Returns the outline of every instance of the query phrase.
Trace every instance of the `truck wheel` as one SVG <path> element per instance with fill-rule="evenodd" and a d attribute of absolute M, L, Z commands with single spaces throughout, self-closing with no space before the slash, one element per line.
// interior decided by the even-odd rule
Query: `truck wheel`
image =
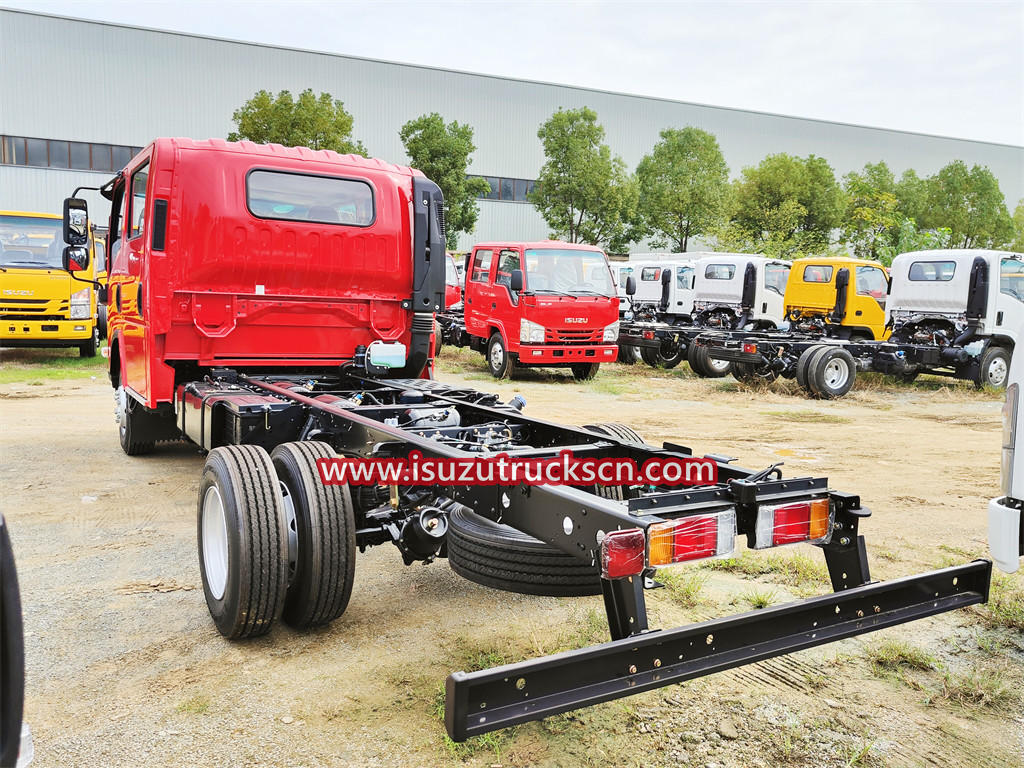
<path fill-rule="evenodd" d="M 198 495 L 198 548 L 203 588 L 210 614 L 221 634 L 231 640 L 266 634 L 281 613 L 287 588 L 288 566 L 288 541 L 283 498 L 270 456 L 261 446 L 235 445 L 212 449 L 207 458 Z"/>
<path fill-rule="evenodd" d="M 818 345 L 813 345 L 802 352 L 797 362 L 796 369 L 796 380 L 799 386 L 806 391 L 811 392 L 807 382 L 807 370 L 812 358 L 820 352 L 826 345 Z"/>
<path fill-rule="evenodd" d="M 275 447 L 271 457 L 281 489 L 287 526 L 288 548 L 288 587 L 282 614 L 284 622 L 298 629 L 327 624 L 345 612 L 352 590 L 356 555 L 354 510 L 348 487 L 321 483 L 316 464 L 317 459 L 334 459 L 335 452 L 326 443 L 309 441 L 285 443 Z"/>
<path fill-rule="evenodd" d="M 489 339 L 486 352 L 488 366 L 492 375 L 495 379 L 513 378 L 515 371 L 515 363 L 507 349 L 505 342 L 500 332 L 495 332 Z"/>
<path fill-rule="evenodd" d="M 513 528 L 489 520 L 460 505 L 450 513 L 447 546 L 449 563 L 455 573 L 478 584 L 521 594 L 552 596 L 580 596 L 602 594 L 599 566 L 576 558 Z"/>
<path fill-rule="evenodd" d="M 621 345 L 618 347 L 617 358 L 617 362 L 629 365 L 633 365 L 637 363 L 639 358 L 637 347 L 630 345 Z"/>
<path fill-rule="evenodd" d="M 585 426 L 583 428 L 600 434 L 612 437 L 626 443 L 644 445 L 645 441 L 636 431 L 625 425 L 617 423 L 599 423 Z M 624 486 L 616 486 L 594 485 L 595 493 L 603 498 L 623 501 L 626 497 Z"/>
<path fill-rule="evenodd" d="M 141 455 L 151 452 L 155 445 L 155 439 L 150 432 L 143 406 L 127 393 L 126 388 L 122 385 L 117 388 L 115 393 L 116 409 L 116 416 L 118 424 L 120 444 L 124 453 L 130 456 Z"/>
<path fill-rule="evenodd" d="M 89 340 L 78 345 L 79 353 L 81 358 L 94 358 L 97 354 L 99 342 L 99 332 L 98 327 L 94 327 L 92 335 Z"/>
<path fill-rule="evenodd" d="M 99 332 L 99 338 L 103 340 L 107 339 L 107 308 L 106 304 L 100 303 L 98 309 L 97 327 Z"/>
<path fill-rule="evenodd" d="M 680 364 L 686 357 L 685 347 L 681 345 L 673 347 L 671 341 L 658 348 L 644 347 L 640 347 L 640 357 L 650 366 L 656 368 L 672 369 Z"/>
<path fill-rule="evenodd" d="M 769 366 L 758 366 L 752 363 L 734 362 L 731 367 L 732 376 L 739 381 L 747 384 L 770 383 L 776 380 L 779 373 Z"/>
<path fill-rule="evenodd" d="M 18 764 L 19 747 L 21 738 L 24 700 L 24 638 L 21 600 L 12 548 L 6 524 L 0 515 L 0 638 L 0 674 L 4 683 L 0 688 L 0 765 L 11 766 Z"/>
<path fill-rule="evenodd" d="M 811 361 L 806 374 L 808 383 L 815 395 L 825 399 L 833 399 L 845 395 L 852 387 L 855 381 L 857 369 L 855 361 L 851 354 L 844 349 L 838 347 L 826 348 Z"/>
<path fill-rule="evenodd" d="M 600 363 L 582 363 L 570 365 L 573 376 L 576 380 L 583 381 L 592 380 L 597 374 L 600 367 Z"/>
<path fill-rule="evenodd" d="M 697 375 L 706 378 L 720 378 L 725 376 L 731 371 L 731 362 L 712 359 L 706 347 L 690 344 L 688 351 L 687 358 L 691 368 Z"/>
<path fill-rule="evenodd" d="M 999 389 L 1006 388 L 1010 362 L 1010 353 L 1005 348 L 997 346 L 989 346 L 983 354 L 981 358 L 978 375 L 975 379 L 975 384 L 979 389 L 987 385 Z"/>
<path fill-rule="evenodd" d="M 439 355 L 443 346 L 442 331 L 440 323 L 435 320 L 434 325 L 435 349 L 434 351 L 435 357 Z"/>

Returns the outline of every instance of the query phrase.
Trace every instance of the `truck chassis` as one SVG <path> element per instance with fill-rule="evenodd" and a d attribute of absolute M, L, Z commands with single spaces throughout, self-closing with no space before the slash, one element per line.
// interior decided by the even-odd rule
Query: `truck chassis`
<path fill-rule="evenodd" d="M 701 487 L 481 486 L 361 488 L 353 491 L 355 545 L 360 549 L 392 541 L 408 563 L 446 556 L 447 515 L 461 507 L 533 537 L 587 565 L 600 563 L 602 539 L 612 531 L 647 530 L 654 524 L 728 509 L 735 510 L 737 530 L 753 546 L 759 505 L 827 498 L 834 521 L 833 535 L 821 544 L 835 594 L 669 630 L 649 628 L 643 590 L 658 586 L 653 567 L 629 577 L 600 579 L 611 641 L 591 647 L 477 672 L 454 672 L 447 678 L 445 724 L 450 737 L 459 742 L 471 736 L 981 602 L 987 601 L 991 563 L 984 560 L 884 583 L 872 582 L 859 521 L 870 514 L 857 496 L 830 489 L 826 478 L 802 477 L 783 479 L 777 467 L 756 471 L 735 466 L 729 457 L 710 455 L 718 470 L 718 483 Z M 466 458 L 502 452 L 514 457 L 553 458 L 566 449 L 578 457 L 627 457 L 641 463 L 650 458 L 692 458 L 691 449 L 667 442 L 661 449 L 636 440 L 630 431 L 601 425 L 585 428 L 568 427 L 522 415 L 522 400 L 500 403 L 497 396 L 423 379 L 381 379 L 352 366 L 333 375 L 283 375 L 215 368 L 204 379 L 178 385 L 175 401 L 176 428 L 206 450 L 227 446 L 257 446 L 266 450 L 286 442 L 325 442 L 340 456 L 401 458 L 414 449 L 434 458 Z M 267 486 L 280 481 L 264 476 L 258 480 Z"/>

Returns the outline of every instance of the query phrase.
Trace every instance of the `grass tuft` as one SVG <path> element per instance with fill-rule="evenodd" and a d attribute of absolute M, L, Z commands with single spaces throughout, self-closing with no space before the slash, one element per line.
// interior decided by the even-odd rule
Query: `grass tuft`
<path fill-rule="evenodd" d="M 1021 697 L 1011 682 L 1006 681 L 1005 676 L 993 670 L 976 667 L 966 672 L 960 673 L 945 672 L 941 690 L 938 694 L 937 699 L 948 701 L 969 709 L 1009 710 L 1020 705 Z"/>
<path fill-rule="evenodd" d="M 176 707 L 176 711 L 183 714 L 200 715 L 208 712 L 210 705 L 210 698 L 204 695 L 197 695 L 179 703 Z"/>
<path fill-rule="evenodd" d="M 885 640 L 869 649 L 867 654 L 875 669 L 876 673 L 883 670 L 889 672 L 908 669 L 917 670 L 932 670 L 935 665 L 934 656 L 902 639 L 891 638 Z"/>
<path fill-rule="evenodd" d="M 708 569 L 738 574 L 751 577 L 770 576 L 776 583 L 790 585 L 806 589 L 812 589 L 829 584 L 828 570 L 824 563 L 805 554 L 797 553 L 790 556 L 773 553 L 755 553 L 749 550 L 744 550 L 739 557 L 706 561 L 701 567 Z"/>
<path fill-rule="evenodd" d="M 761 609 L 771 606 L 776 600 L 776 592 L 773 590 L 764 590 L 752 589 L 740 594 L 739 599 L 746 602 L 754 609 Z"/>
<path fill-rule="evenodd" d="M 704 602 L 703 589 L 709 577 L 707 574 L 692 570 L 664 569 L 658 572 L 656 579 L 666 585 L 668 594 L 672 597 L 673 601 L 686 608 L 693 608 Z"/>

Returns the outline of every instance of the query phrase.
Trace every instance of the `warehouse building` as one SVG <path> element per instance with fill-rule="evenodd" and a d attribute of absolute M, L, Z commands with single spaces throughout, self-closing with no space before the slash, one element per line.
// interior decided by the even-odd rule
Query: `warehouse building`
<path fill-rule="evenodd" d="M 633 169 L 666 127 L 696 126 L 716 135 L 733 175 L 774 152 L 825 156 L 839 176 L 868 162 L 886 161 L 898 174 L 909 167 L 926 176 L 955 158 L 989 167 L 998 179 L 1011 209 L 1024 194 L 1024 151 L 1022 147 L 895 131 L 454 71 L 0 9 L 0 209 L 58 211 L 62 200 L 77 186 L 97 186 L 156 136 L 225 137 L 234 127 L 230 115 L 258 89 L 327 92 L 342 100 L 355 119 L 354 134 L 374 156 L 402 164 L 407 160 L 397 132 L 404 122 L 431 111 L 473 126 L 477 148 L 469 172 L 487 178 L 492 190 L 482 201 L 476 232 L 461 239 L 461 249 L 479 240 L 536 239 L 548 236 L 547 225 L 525 198 L 544 160 L 536 128 L 557 109 L 588 106 L 596 111 L 612 149 Z M 102 221 L 107 206 L 94 195 L 89 198 L 93 220 Z"/>

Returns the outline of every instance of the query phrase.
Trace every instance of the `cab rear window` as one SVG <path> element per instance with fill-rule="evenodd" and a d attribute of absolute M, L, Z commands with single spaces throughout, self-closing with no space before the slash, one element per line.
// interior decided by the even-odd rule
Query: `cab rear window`
<path fill-rule="evenodd" d="M 809 265 L 804 267 L 803 276 L 803 281 L 809 283 L 828 283 L 832 280 L 833 267 L 826 265 Z"/>
<path fill-rule="evenodd" d="M 711 280 L 730 280 L 735 276 L 736 266 L 732 264 L 708 264 L 705 270 L 705 278 Z"/>
<path fill-rule="evenodd" d="M 246 177 L 247 205 L 251 213 L 258 218 L 366 227 L 373 223 L 375 216 L 373 189 L 367 182 L 344 178 L 265 170 L 252 170 Z"/>
<path fill-rule="evenodd" d="M 656 281 L 660 279 L 660 275 L 661 269 L 654 267 L 647 267 L 642 269 L 641 274 L 641 281 Z"/>
<path fill-rule="evenodd" d="M 911 281 L 948 281 L 952 280 L 955 273 L 956 263 L 953 261 L 939 261 L 935 262 L 925 261 L 912 262 L 907 278 Z"/>

